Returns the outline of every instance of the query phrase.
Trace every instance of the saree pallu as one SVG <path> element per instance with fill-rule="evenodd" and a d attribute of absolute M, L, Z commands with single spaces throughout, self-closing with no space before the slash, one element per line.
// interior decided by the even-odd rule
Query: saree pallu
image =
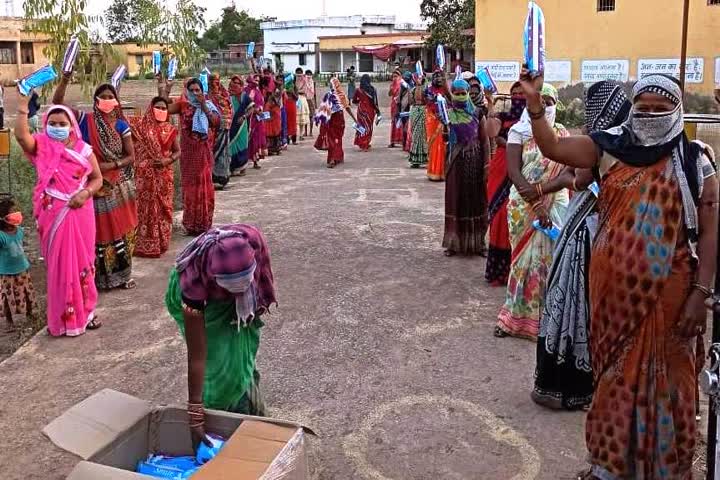
<path fill-rule="evenodd" d="M 428 160 L 427 175 L 430 180 L 435 181 L 442 181 L 445 177 L 444 167 L 447 144 L 443 136 L 443 125 L 432 108 L 426 107 L 426 130 L 428 149 Z"/>
<path fill-rule="evenodd" d="M 282 146 L 287 146 L 289 138 L 288 136 L 287 119 L 287 112 L 284 105 L 280 108 L 281 128 L 281 133 L 280 137 Z"/>
<path fill-rule="evenodd" d="M 327 139 L 328 149 L 327 162 L 328 164 L 333 162 L 336 164 L 343 163 L 344 161 L 343 139 L 345 128 L 345 121 L 344 112 L 340 111 L 340 112 L 333 113 L 327 125 Z"/>
<path fill-rule="evenodd" d="M 136 177 L 138 216 L 139 221 L 134 255 L 142 257 L 157 258 L 164 254 L 169 248 L 172 231 L 173 217 L 174 177 L 174 170 L 172 166 L 162 167 L 154 167 L 152 159 L 138 164 L 136 171 Z"/>
<path fill-rule="evenodd" d="M 279 154 L 281 150 L 283 138 L 282 115 L 281 109 L 279 107 L 266 104 L 266 111 L 270 113 L 271 117 L 268 121 L 264 122 L 267 142 L 267 147 L 269 154 Z"/>
<path fill-rule="evenodd" d="M 290 96 L 286 96 L 284 103 L 284 108 L 286 113 L 287 135 L 293 142 L 296 142 L 296 138 L 298 134 L 298 116 L 297 103 L 295 99 Z"/>
<path fill-rule="evenodd" d="M 260 341 L 260 331 L 263 325 L 258 315 L 248 327 L 237 328 L 235 301 L 208 301 L 204 311 L 205 330 L 207 345 L 207 353 L 203 391 L 203 405 L 208 408 L 259 416 L 265 416 L 265 408 L 259 388 L 260 377 L 256 369 L 256 357 Z M 182 294 L 177 270 L 173 270 L 170 275 L 169 283 L 165 298 L 166 305 L 170 314 L 176 322 L 183 337 L 185 332 Z"/>
<path fill-rule="evenodd" d="M 320 151 L 324 151 L 328 150 L 329 146 L 328 133 L 328 125 L 324 123 L 320 123 L 318 136 L 314 144 L 314 148 Z"/>
<path fill-rule="evenodd" d="M 534 228 L 532 224 L 536 217 L 531 205 L 527 204 L 513 185 L 510 191 L 508 207 L 508 221 L 512 252 L 511 265 L 505 302 L 498 316 L 498 327 L 511 336 L 536 340 L 538 335 L 540 314 L 543 308 L 547 278 L 552 259 L 554 244 L 548 236 Z M 523 162 L 522 175 L 531 183 L 546 182 L 558 175 L 562 166 L 544 157 L 532 138 L 523 148 Z M 544 196 L 542 202 L 548 210 L 551 221 L 561 229 L 569 200 L 567 190 L 562 190 L 556 193 Z M 567 130 L 555 128 L 559 136 L 568 136 Z"/>
<path fill-rule="evenodd" d="M 239 124 L 241 125 L 233 126 L 230 131 L 231 137 L 229 147 L 231 159 L 230 166 L 231 173 L 240 172 L 244 171 L 247 166 L 249 158 L 249 134 L 248 121 L 244 120 Z"/>
<path fill-rule="evenodd" d="M 487 207 L 485 173 L 483 158 L 483 149 L 479 142 L 468 145 L 455 145 L 449 146 L 446 181 L 445 186 L 445 220 L 444 235 L 442 245 L 446 249 L 464 255 L 478 255 L 485 252 L 485 236 L 487 229 Z"/>
<path fill-rule="evenodd" d="M 357 116 L 358 125 L 365 129 L 365 134 L 355 131 L 354 145 L 358 146 L 360 149 L 366 151 L 370 149 L 375 125 L 376 111 L 373 101 L 369 95 L 360 90 L 355 94 L 355 99 L 359 99 L 357 112 L 356 116 Z"/>
<path fill-rule="evenodd" d="M 257 113 L 250 114 L 249 130 L 248 157 L 249 160 L 255 162 L 264 157 L 267 144 L 265 126 L 265 122 L 261 121 L 257 119 Z"/>
<path fill-rule="evenodd" d="M 485 275 L 486 282 L 493 286 L 507 286 L 511 260 L 511 248 L 508 223 L 507 207 L 512 184 L 507 174 L 506 148 L 500 145 L 491 159 L 488 171 L 488 203 L 489 231 L 488 240 L 489 244 Z"/>
<path fill-rule="evenodd" d="M 410 121 L 409 117 L 402 118 L 403 126 L 403 149 L 406 153 L 410 152 L 412 142 L 412 138 L 410 130 Z M 409 115 L 409 109 L 408 112 Z"/>
<path fill-rule="evenodd" d="M 299 131 L 298 134 L 302 136 L 304 132 L 302 129 L 310 124 L 311 115 L 310 111 L 310 107 L 306 95 L 300 94 L 298 99 L 298 103 L 299 107 L 297 111 L 297 122 Z"/>
<path fill-rule="evenodd" d="M 399 116 L 399 107 L 397 101 L 397 97 L 393 97 L 391 100 L 391 121 L 390 144 L 403 144 L 403 126 L 402 121 Z"/>
<path fill-rule="evenodd" d="M 409 152 L 409 159 L 410 165 L 414 168 L 418 168 L 426 164 L 428 160 L 428 151 L 426 121 L 426 109 L 424 105 L 416 105 L 411 108 L 409 126 L 410 124 L 410 140 L 411 144 Z"/>
<path fill-rule="evenodd" d="M 114 183 L 104 182 L 102 189 L 95 194 L 94 205 L 96 220 L 96 272 L 95 281 L 98 288 L 105 290 L 121 287 L 131 280 L 132 268 L 132 258 L 135 246 L 136 228 L 138 223 L 136 201 L 136 190 L 130 167 L 122 171 L 118 180 Z"/>
<path fill-rule="evenodd" d="M 668 161 L 661 161 L 652 166 L 638 169 L 618 162 L 603 180 L 599 202 L 599 229 L 594 243 L 590 265 L 591 330 L 590 335 L 595 391 L 586 426 L 586 439 L 594 474 L 603 479 L 688 479 L 692 477 L 693 457 L 696 442 L 695 391 L 697 383 L 695 364 L 696 337 L 682 338 L 676 331 L 694 276 L 684 223 L 680 189 Z"/>
<path fill-rule="evenodd" d="M 198 235 L 208 230 L 212 225 L 214 212 L 215 196 L 212 180 L 212 172 L 214 161 L 212 150 L 212 139 L 200 137 L 185 128 L 181 137 L 181 155 L 180 159 L 183 208 L 183 226 L 188 235 Z"/>
<path fill-rule="evenodd" d="M 212 173 L 212 182 L 223 187 L 229 182 L 230 172 L 229 130 L 227 128 L 220 127 L 216 129 L 213 150 L 214 163 Z"/>
<path fill-rule="evenodd" d="M 533 398 L 536 402 L 550 408 L 574 410 L 588 406 L 592 399 L 593 381 L 589 345 L 589 308 L 588 279 L 590 252 L 597 225 L 597 217 L 593 214 L 597 199 L 591 191 L 587 190 L 574 195 L 569 206 L 565 225 L 558 240 L 548 280 L 548 284 L 537 343 L 535 379 Z"/>

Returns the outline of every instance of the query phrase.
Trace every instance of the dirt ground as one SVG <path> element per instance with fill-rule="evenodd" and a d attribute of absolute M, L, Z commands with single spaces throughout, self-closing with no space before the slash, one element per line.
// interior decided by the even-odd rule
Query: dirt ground
<path fill-rule="evenodd" d="M 372 153 L 363 154 L 351 147 L 350 127 L 346 136 L 346 163 L 334 170 L 325 169 L 324 154 L 313 151 L 310 140 L 232 182 L 230 189 L 218 193 L 215 223 L 249 222 L 259 225 L 268 237 L 280 307 L 266 318 L 259 359 L 263 390 L 272 416 L 304 422 L 320 434 L 310 442 L 312 479 L 328 480 L 351 479 L 393 480 L 470 479 L 572 479 L 585 465 L 582 413 L 551 413 L 536 406 L 530 399 L 536 346 L 528 341 L 496 338 L 491 334 L 505 291 L 485 286 L 483 258 L 446 258 L 441 251 L 444 185 L 428 182 L 422 170 L 409 169 L 403 152 L 387 149 L 389 124 L 385 120 L 377 133 Z M 72 405 L 102 388 L 111 388 L 160 403 L 183 403 L 186 399 L 186 351 L 176 327 L 163 306 L 163 294 L 174 255 L 188 240 L 178 234 L 173 239 L 172 252 L 158 260 L 135 259 L 134 272 L 139 288 L 131 293 L 120 291 L 102 295 L 99 307 L 105 326 L 76 339 L 53 339 L 40 333 L 0 365 L 0 428 L 4 455 L 0 456 L 2 479 L 63 479 L 79 459 L 56 448 L 40 433 L 41 428 Z"/>

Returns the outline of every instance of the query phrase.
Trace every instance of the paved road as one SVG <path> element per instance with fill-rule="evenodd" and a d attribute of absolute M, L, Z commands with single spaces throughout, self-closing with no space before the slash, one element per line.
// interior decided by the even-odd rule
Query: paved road
<path fill-rule="evenodd" d="M 266 399 L 273 415 L 306 422 L 321 434 L 310 447 L 313 479 L 569 479 L 584 465 L 583 414 L 544 412 L 530 401 L 535 345 L 526 341 L 493 338 L 492 329 L 504 292 L 484 286 L 484 261 L 479 258 L 444 258 L 440 245 L 443 219 L 443 185 L 427 182 L 422 171 L 409 169 L 402 152 L 386 150 L 388 125 L 384 123 L 372 153 L 362 154 L 348 147 L 347 164 L 332 171 L 324 167 L 324 155 L 313 151 L 309 141 L 234 182 L 230 190 L 219 194 L 216 223 L 251 222 L 261 226 L 269 241 L 278 288 L 280 308 L 267 318 L 259 359 Z M 70 406 L 105 386 L 158 402 L 185 401 L 185 347 L 163 306 L 163 293 L 173 254 L 161 260 L 136 260 L 137 291 L 108 293 L 100 298 L 105 327 L 76 339 L 51 339 L 41 334 L 0 365 L 1 472 L 4 479 L 62 479 L 78 460 L 56 448 L 39 433 L 42 427 Z M 178 235 L 172 244 L 175 252 L 188 240 Z"/>

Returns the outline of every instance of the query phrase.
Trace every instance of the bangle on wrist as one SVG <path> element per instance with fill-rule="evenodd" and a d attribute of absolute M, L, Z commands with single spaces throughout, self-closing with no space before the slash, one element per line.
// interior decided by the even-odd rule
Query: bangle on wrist
<path fill-rule="evenodd" d="M 545 115 L 546 110 L 544 106 L 538 111 L 536 112 L 531 111 L 528 107 L 528 113 L 532 121 L 533 120 L 537 120 L 542 119 Z"/>
<path fill-rule="evenodd" d="M 692 288 L 699 291 L 703 294 L 705 298 L 709 298 L 710 297 L 714 294 L 713 290 L 697 282 L 695 282 L 691 284 Z"/>
<path fill-rule="evenodd" d="M 572 190 L 577 192 L 578 191 L 577 184 L 577 178 L 574 178 L 572 184 Z"/>
<path fill-rule="evenodd" d="M 535 187 L 539 197 L 542 197 L 543 195 L 543 190 L 542 185 L 541 183 L 537 183 L 536 185 L 535 183 Z"/>

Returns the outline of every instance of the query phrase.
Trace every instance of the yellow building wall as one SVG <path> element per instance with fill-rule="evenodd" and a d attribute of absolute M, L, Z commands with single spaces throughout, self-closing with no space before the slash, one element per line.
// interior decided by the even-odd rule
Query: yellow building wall
<path fill-rule="evenodd" d="M 364 46 L 383 45 L 401 40 L 423 41 L 425 36 L 420 33 L 410 33 L 404 34 L 398 34 L 363 36 L 361 35 L 349 37 L 338 37 L 320 38 L 319 43 L 319 51 L 325 51 L 352 50 L 354 46 Z"/>
<path fill-rule="evenodd" d="M 16 63 L 12 64 L 0 64 L 0 82 L 7 85 L 12 84 L 18 79 L 36 70 L 49 62 L 42 51 L 48 44 L 46 40 L 26 30 L 24 20 L 20 18 L 10 17 L 0 17 L 0 42 L 10 42 L 15 44 L 16 56 Z M 19 49 L 19 42 L 33 44 L 33 63 L 23 63 Z"/>
<path fill-rule="evenodd" d="M 638 59 L 671 59 L 680 57 L 683 1 L 677 0 L 616 0 L 616 10 L 611 12 L 597 12 L 597 0 L 538 0 L 545 14 L 547 59 L 572 61 L 572 84 L 581 80 L 581 65 L 583 60 L 629 60 L 629 81 L 638 79 Z M 476 47 L 475 56 L 477 61 L 516 61 L 523 63 L 522 33 L 528 6 L 528 0 L 476 0 Z M 709 6 L 707 0 L 691 0 L 687 57 L 702 57 L 704 61 L 703 83 L 686 83 L 689 91 L 711 94 L 715 83 L 717 60 L 720 56 L 720 6 Z M 510 83 L 499 83 L 502 91 L 509 90 Z"/>
<path fill-rule="evenodd" d="M 143 63 L 146 73 L 151 69 L 152 61 L 152 51 L 164 51 L 166 47 L 159 44 L 151 44 L 143 46 L 133 43 L 127 43 L 125 44 L 114 44 L 113 48 L 118 56 L 119 61 L 126 66 L 128 76 L 136 76 L 141 72 L 141 67 L 137 57 L 142 56 Z M 109 64 L 107 69 L 110 71 L 114 70 L 118 64 L 113 65 Z"/>

